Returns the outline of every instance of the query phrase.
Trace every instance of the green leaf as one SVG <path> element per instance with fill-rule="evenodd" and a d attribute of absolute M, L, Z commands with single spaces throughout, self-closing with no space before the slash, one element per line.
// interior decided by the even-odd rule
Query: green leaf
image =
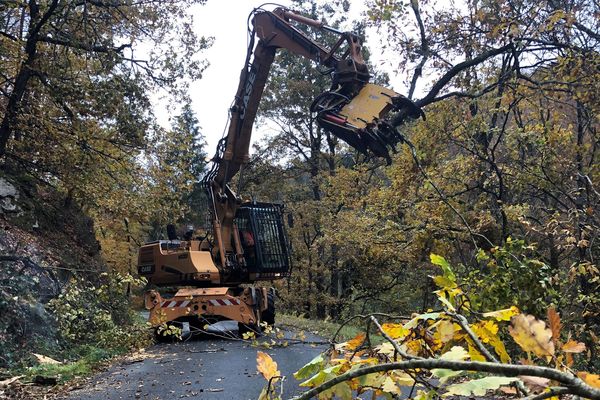
<path fill-rule="evenodd" d="M 332 366 L 320 371 L 316 375 L 312 377 L 308 380 L 299 384 L 299 386 L 308 387 L 314 387 L 319 385 L 326 381 L 335 377 L 343 365 L 339 363 L 339 365 Z"/>
<path fill-rule="evenodd" d="M 318 372 L 322 368 L 324 361 L 323 355 L 318 355 L 292 375 L 298 380 L 306 379 L 311 376 Z"/>
<path fill-rule="evenodd" d="M 451 282 L 456 282 L 456 277 L 451 268 L 450 264 L 441 256 L 431 253 L 430 255 L 430 259 L 432 264 L 437 265 L 441 267 L 444 273 L 444 277 L 448 278 Z"/>
<path fill-rule="evenodd" d="M 432 369 L 431 371 L 433 375 L 439 378 L 440 382 L 445 384 L 447 380 L 453 377 L 463 374 L 466 371 L 457 371 L 446 369 Z"/>
<path fill-rule="evenodd" d="M 348 384 L 347 382 L 343 382 L 334 386 L 330 389 L 322 393 L 325 394 L 330 392 L 334 394 L 336 399 L 347 400 L 351 400 L 353 399 L 352 390 Z"/>
<path fill-rule="evenodd" d="M 488 390 L 493 390 L 498 389 L 500 386 L 507 385 L 520 379 L 512 377 L 496 377 L 492 376 L 447 386 L 447 392 L 442 396 L 449 396 L 453 395 L 464 396 L 484 396 Z"/>

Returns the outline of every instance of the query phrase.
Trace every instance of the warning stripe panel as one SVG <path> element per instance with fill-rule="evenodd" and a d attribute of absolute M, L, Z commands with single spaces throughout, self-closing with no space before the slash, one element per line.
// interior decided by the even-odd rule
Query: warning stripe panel
<path fill-rule="evenodd" d="M 190 300 L 178 301 L 166 300 L 168 301 L 164 301 L 161 303 L 161 307 L 168 308 L 186 307 L 190 304 Z"/>
<path fill-rule="evenodd" d="M 228 306 L 237 305 L 241 304 L 240 300 L 234 299 L 215 299 L 213 300 L 209 300 L 209 304 L 213 306 Z"/>
<path fill-rule="evenodd" d="M 219 299 L 207 300 L 211 306 L 231 306 L 240 305 L 241 301 L 237 299 L 231 298 L 233 299 Z M 191 302 L 189 300 L 181 301 L 170 300 L 166 300 L 161 303 L 161 307 L 165 308 L 169 308 L 188 307 Z"/>

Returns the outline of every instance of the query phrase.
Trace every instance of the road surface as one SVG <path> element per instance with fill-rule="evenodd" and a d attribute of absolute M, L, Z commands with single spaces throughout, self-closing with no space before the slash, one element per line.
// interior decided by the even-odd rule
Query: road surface
<path fill-rule="evenodd" d="M 256 369 L 256 359 L 257 351 L 266 351 L 278 364 L 279 369 L 287 378 L 284 382 L 284 399 L 302 392 L 292 374 L 326 348 L 326 345 L 293 344 L 287 347 L 277 347 L 270 350 L 259 347 L 253 347 L 248 343 L 236 340 L 212 339 L 204 340 L 191 340 L 181 343 L 171 343 L 159 344 L 147 350 L 145 359 L 120 363 L 92 378 L 84 388 L 72 392 L 64 400 L 99 400 L 136 399 L 149 400 L 190 398 L 195 399 L 236 400 L 257 399 L 266 382 Z M 229 323 L 220 323 L 217 329 L 227 330 L 236 330 L 238 325 Z M 318 337 L 307 335 L 307 341 L 322 341 Z"/>

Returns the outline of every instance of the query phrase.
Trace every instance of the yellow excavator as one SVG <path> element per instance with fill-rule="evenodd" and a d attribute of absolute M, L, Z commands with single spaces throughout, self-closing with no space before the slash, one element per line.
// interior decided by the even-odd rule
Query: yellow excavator
<path fill-rule="evenodd" d="M 251 330 L 258 332 L 262 323 L 275 324 L 275 305 L 274 290 L 255 285 L 259 281 L 272 281 L 286 278 L 290 271 L 290 253 L 283 220 L 283 205 L 244 201 L 230 186 L 231 179 L 249 162 L 249 148 L 253 125 L 261 97 L 277 50 L 282 49 L 314 61 L 318 66 L 328 68 L 332 82 L 331 88 L 314 99 L 310 110 L 318 124 L 362 153 L 391 161 L 389 154 L 403 139 L 397 128 L 407 118 L 417 118 L 423 113 L 412 101 L 390 89 L 370 83 L 370 74 L 361 53 L 361 41 L 356 34 L 341 31 L 282 7 L 270 11 L 260 8 L 255 9 L 249 18 L 252 22 L 251 36 L 245 63 L 231 110 L 227 134 L 218 144 L 212 167 L 203 180 L 209 200 L 212 229 L 203 237 L 178 239 L 172 231 L 168 239 L 149 242 L 140 247 L 138 259 L 138 271 L 154 287 L 177 287 L 178 291 L 173 296 L 165 297 L 155 288 L 144 295 L 145 306 L 150 312 L 149 322 L 159 330 L 165 323 L 203 328 L 208 323 L 223 320 L 237 321 L 241 333 Z M 299 23 L 339 36 L 337 41 L 330 49 L 316 42 L 298 28 Z"/>

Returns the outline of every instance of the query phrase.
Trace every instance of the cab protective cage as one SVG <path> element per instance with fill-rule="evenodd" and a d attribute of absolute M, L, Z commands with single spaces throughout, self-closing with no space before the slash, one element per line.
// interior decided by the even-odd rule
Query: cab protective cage
<path fill-rule="evenodd" d="M 265 278 L 270 275 L 280 277 L 288 275 L 290 268 L 290 262 L 289 245 L 283 221 L 283 205 L 279 204 L 259 202 L 246 202 L 239 207 L 236 213 L 235 222 L 239 230 L 247 268 L 249 273 L 256 273 Z"/>

